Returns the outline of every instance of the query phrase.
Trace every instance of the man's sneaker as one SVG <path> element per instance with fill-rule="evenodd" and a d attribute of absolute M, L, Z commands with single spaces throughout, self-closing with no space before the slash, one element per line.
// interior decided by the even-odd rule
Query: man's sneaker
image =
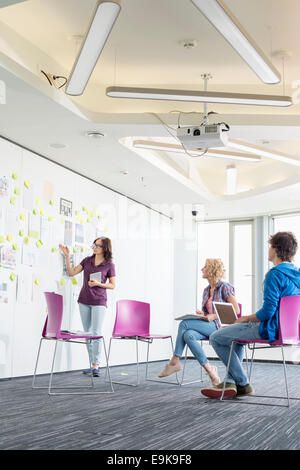
<path fill-rule="evenodd" d="M 236 396 L 239 397 L 246 396 L 254 394 L 254 388 L 249 384 L 247 384 L 244 386 L 237 385 L 237 392 Z"/>
<path fill-rule="evenodd" d="M 91 369 L 86 369 L 81 372 L 86 375 L 90 375 L 92 371 Z"/>
<path fill-rule="evenodd" d="M 100 375 L 100 368 L 96 368 L 98 369 L 93 369 L 93 377 L 99 377 Z"/>
<path fill-rule="evenodd" d="M 218 385 L 214 387 L 209 387 L 201 389 L 201 393 L 205 396 L 209 398 L 221 398 L 223 390 L 224 383 L 223 382 Z M 235 397 L 237 393 L 237 388 L 235 384 L 226 382 L 228 383 L 225 384 L 224 397 Z"/>

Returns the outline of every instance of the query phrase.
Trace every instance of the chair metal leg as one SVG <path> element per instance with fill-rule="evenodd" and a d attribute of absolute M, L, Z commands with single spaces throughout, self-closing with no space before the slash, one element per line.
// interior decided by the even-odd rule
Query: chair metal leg
<path fill-rule="evenodd" d="M 106 360 L 106 372 L 108 372 L 108 375 L 111 389 L 111 393 L 114 393 L 114 391 L 111 378 L 109 366 L 108 357 L 106 349 L 106 347 L 105 343 L 104 338 L 102 338 L 103 340 L 104 351 Z M 91 374 L 92 376 L 94 375 L 92 374 Z"/>
<path fill-rule="evenodd" d="M 92 388 L 94 389 L 94 383 L 93 374 L 91 374 L 91 386 L 87 385 L 61 386 L 52 386 L 54 372 L 54 368 L 57 350 L 57 346 L 59 341 L 66 342 L 73 342 L 71 341 L 55 340 L 55 347 L 52 362 L 50 377 L 48 386 L 45 387 L 35 386 L 36 373 L 40 355 L 42 341 L 48 338 L 41 338 L 39 346 L 38 352 L 32 384 L 32 388 L 37 389 L 48 389 L 48 395 L 75 395 L 98 394 L 105 394 L 114 392 L 113 388 L 111 383 L 111 391 L 95 391 L 91 392 L 87 391 L 83 392 L 53 392 L 54 389 L 58 389 L 65 390 L 65 389 Z M 108 367 L 108 363 L 106 350 L 104 338 L 100 338 L 103 340 L 105 354 L 107 367 Z M 85 345 L 87 343 L 81 342 L 73 341 Z M 91 339 L 87 339 L 86 342 L 91 342 Z M 89 360 L 90 366 L 91 369 L 91 360 Z"/>
<path fill-rule="evenodd" d="M 188 345 L 186 345 L 185 352 L 185 356 L 184 363 L 182 371 L 182 375 L 180 383 L 180 386 L 189 385 L 189 384 L 203 382 L 203 368 L 200 364 L 200 379 L 198 379 L 184 383 L 184 376 L 186 364 L 187 356 Z M 201 348 L 202 346 L 202 340 L 201 342 Z"/>
<path fill-rule="evenodd" d="M 278 396 L 260 395 L 254 394 L 250 397 L 267 398 L 278 399 L 282 399 L 286 400 L 287 404 L 262 403 L 250 401 L 245 401 L 238 398 L 233 400 L 225 401 L 228 403 L 240 403 L 254 405 L 267 406 L 290 407 L 290 400 L 300 400 L 300 397 L 290 397 L 289 395 L 287 375 L 285 358 L 284 353 L 284 348 L 285 347 L 281 346 L 284 375 L 285 382 L 286 396 Z M 232 353 L 235 341 L 232 341 L 229 358 L 226 370 L 226 374 L 223 387 L 221 399 L 219 400 L 223 401 L 226 381 L 228 374 L 229 367 Z M 253 361 L 255 347 L 253 347 L 252 354 L 249 381 L 251 376 Z"/>
<path fill-rule="evenodd" d="M 56 339 L 55 344 L 55 348 L 53 356 L 51 372 L 49 382 L 48 391 L 48 395 L 51 395 L 51 387 L 53 375 L 54 365 L 56 356 L 57 348 L 58 341 Z"/>
<path fill-rule="evenodd" d="M 228 361 L 226 369 L 226 372 L 223 384 L 222 394 L 220 400 L 222 401 L 224 398 L 225 386 L 228 375 L 230 363 L 231 362 L 231 358 L 234 344 L 234 342 L 233 340 L 231 344 L 230 351 Z"/>
<path fill-rule="evenodd" d="M 36 388 L 36 389 L 41 388 L 46 388 L 44 387 L 39 387 L 35 386 L 36 370 L 37 372 L 38 363 L 40 355 L 41 348 L 42 342 L 44 338 L 41 338 L 40 341 L 38 351 L 35 367 L 32 383 L 32 387 L 33 389 Z"/>
<path fill-rule="evenodd" d="M 178 373 L 176 372 L 175 374 L 176 378 L 176 382 L 174 382 L 158 379 L 152 379 L 148 378 L 148 370 L 149 352 L 149 344 L 148 342 L 147 356 L 146 371 L 146 375 L 145 379 L 148 381 L 156 382 L 159 383 L 164 384 L 179 385 L 180 387 L 180 383 L 178 379 Z M 172 355 L 174 355 L 174 349 L 172 337 L 170 335 L 170 339 L 172 351 Z"/>
<path fill-rule="evenodd" d="M 137 372 L 137 381 L 136 385 L 139 385 L 139 364 L 138 349 L 138 339 L 136 336 L 136 360 L 137 370 L 136 368 Z"/>
<path fill-rule="evenodd" d="M 136 365 L 137 383 L 133 384 L 128 383 L 124 382 L 120 382 L 111 380 L 111 377 L 110 380 L 111 384 L 116 384 L 129 386 L 133 387 L 137 387 L 139 383 L 139 373 L 138 366 L 139 368 L 138 359 L 138 337 L 135 337 L 136 345 L 136 349 L 137 361 Z M 111 338 L 110 341 L 108 356 L 108 360 L 109 360 L 111 348 L 111 345 L 112 339 L 120 339 L 118 338 Z M 105 381 L 106 379 L 106 374 L 105 376 Z M 132 337 L 131 339 L 133 339 Z"/>

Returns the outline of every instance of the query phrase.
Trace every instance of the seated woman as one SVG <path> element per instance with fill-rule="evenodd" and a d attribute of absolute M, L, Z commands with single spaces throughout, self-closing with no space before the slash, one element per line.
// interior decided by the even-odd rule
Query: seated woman
<path fill-rule="evenodd" d="M 207 259 L 205 265 L 202 269 L 202 277 L 208 280 L 209 285 L 203 290 L 202 311 L 196 310 L 197 314 L 205 315 L 207 321 L 199 319 L 182 320 L 179 325 L 174 354 L 170 361 L 158 375 L 158 377 L 165 377 L 181 370 L 180 360 L 186 343 L 200 364 L 205 370 L 209 376 L 213 385 L 217 386 L 220 382 L 216 366 L 210 365 L 206 356 L 198 341 L 202 339 L 208 339 L 212 333 L 216 331 L 217 327 L 216 323 L 217 315 L 213 313 L 212 301 L 221 302 L 228 302 L 232 303 L 236 313 L 239 314 L 239 308 L 234 295 L 234 287 L 230 284 L 221 280 L 225 272 L 224 265 L 220 259 Z"/>

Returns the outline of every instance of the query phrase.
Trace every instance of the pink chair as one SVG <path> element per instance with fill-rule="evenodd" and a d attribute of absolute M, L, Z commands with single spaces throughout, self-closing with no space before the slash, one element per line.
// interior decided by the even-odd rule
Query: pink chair
<path fill-rule="evenodd" d="M 111 345 L 113 339 L 122 340 L 135 340 L 136 344 L 136 366 L 137 381 L 135 384 L 131 384 L 123 382 L 114 382 L 122 385 L 137 386 L 139 383 L 139 366 L 138 345 L 138 341 L 148 342 L 147 344 L 146 380 L 147 380 L 160 382 L 157 380 L 148 378 L 149 346 L 153 341 L 155 339 L 170 339 L 171 343 L 172 351 L 174 351 L 172 337 L 171 335 L 150 334 L 150 304 L 144 302 L 132 300 L 117 300 L 115 324 L 109 346 L 108 358 L 110 357 Z"/>
<path fill-rule="evenodd" d="M 184 378 L 186 363 L 187 359 L 188 345 L 186 345 L 185 352 L 184 364 L 183 364 L 181 380 L 179 384 L 181 386 L 188 385 L 194 383 L 203 382 L 203 367 L 200 367 L 200 379 L 193 380 L 188 382 L 184 382 Z M 238 303 L 240 312 L 237 315 L 238 318 L 241 317 L 242 313 L 242 304 Z M 203 347 L 203 341 L 208 342 L 209 342 L 209 338 L 206 338 L 198 341 L 202 342 L 201 343 L 201 347 Z M 248 369 L 248 361 L 246 356 L 247 371 Z"/>
<path fill-rule="evenodd" d="M 289 397 L 286 369 L 286 365 L 284 355 L 284 347 L 300 345 L 300 336 L 299 332 L 300 324 L 300 295 L 293 296 L 282 297 L 280 301 L 279 314 L 279 339 L 270 343 L 266 340 L 249 340 L 235 339 L 232 341 L 226 372 L 226 376 L 224 380 L 224 386 L 222 395 L 220 400 L 224 400 L 224 390 L 230 364 L 233 348 L 235 343 L 242 343 L 249 346 L 247 347 L 252 350 L 251 367 L 250 369 L 249 382 L 251 377 L 252 367 L 255 349 L 263 349 L 268 348 L 272 349 L 277 347 L 281 347 L 286 392 L 286 396 L 284 397 L 259 395 L 251 395 L 254 396 L 264 398 L 268 398 L 287 399 L 287 405 L 278 404 L 274 405 L 274 403 L 265 405 L 277 406 L 282 406 L 289 407 L 290 403 L 290 399 L 299 400 L 300 397 Z M 264 405 L 266 403 L 255 403 L 251 401 L 243 401 L 243 403 L 251 404 Z M 232 400 L 235 403 L 240 400 Z"/>
<path fill-rule="evenodd" d="M 39 346 L 35 369 L 33 377 L 32 388 L 41 389 L 48 389 L 48 395 L 63 395 L 86 394 L 90 393 L 94 394 L 105 393 L 112 393 L 114 392 L 111 380 L 105 344 L 103 336 L 92 336 L 85 332 L 79 332 L 73 333 L 61 330 L 61 326 L 63 317 L 63 297 L 60 295 L 55 293 L 45 292 L 48 313 L 43 330 Z M 52 380 L 58 342 L 84 344 L 90 343 L 94 340 L 102 340 L 103 342 L 106 360 L 106 366 L 109 376 L 111 391 L 101 392 L 51 392 L 53 388 L 59 389 L 76 388 L 94 388 L 93 374 L 91 374 L 91 378 L 92 382 L 90 387 L 85 386 L 67 387 L 52 387 Z M 42 343 L 44 340 L 49 341 L 55 341 L 55 346 L 49 383 L 48 387 L 39 387 L 35 386 L 35 382 L 36 374 L 40 353 Z"/>

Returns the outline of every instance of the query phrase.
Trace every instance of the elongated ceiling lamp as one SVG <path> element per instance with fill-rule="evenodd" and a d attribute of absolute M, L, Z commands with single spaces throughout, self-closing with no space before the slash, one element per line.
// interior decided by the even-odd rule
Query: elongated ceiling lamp
<path fill-rule="evenodd" d="M 121 8 L 120 4 L 120 0 L 98 0 L 95 11 L 72 70 L 66 87 L 66 93 L 70 95 L 81 95 L 83 92 L 92 73 L 119 13 Z"/>
<path fill-rule="evenodd" d="M 231 93 L 200 91 L 190 91 L 166 89 L 145 88 L 123 87 L 111 86 L 106 89 L 107 96 L 114 98 L 148 99 L 159 100 L 193 102 L 216 103 L 231 104 L 250 105 L 267 106 L 286 107 L 292 105 L 292 98 L 288 96 L 261 95 L 249 94 Z"/>
<path fill-rule="evenodd" d="M 187 153 L 184 148 L 180 145 L 160 142 L 141 140 L 135 140 L 132 145 L 136 148 L 151 150 L 170 152 L 185 154 Z M 237 160 L 242 160 L 250 162 L 256 162 L 261 160 L 260 156 L 256 155 L 251 155 L 239 152 L 232 152 L 223 150 L 219 150 L 211 148 L 206 151 L 205 156 L 230 159 Z M 195 149 L 196 150 L 189 150 L 188 155 L 191 154 L 191 156 L 199 156 L 203 155 L 203 152 Z"/>
<path fill-rule="evenodd" d="M 280 74 L 268 59 L 250 36 L 245 30 L 222 0 L 191 0 L 192 2 L 208 20 L 223 36 L 242 58 L 264 83 L 271 84 L 275 84 L 280 82 L 281 78 Z"/>
<path fill-rule="evenodd" d="M 279 161 L 296 166 L 300 166 L 300 160 L 296 159 L 285 154 L 272 149 L 268 149 L 262 146 L 260 146 L 234 139 L 228 139 L 227 146 L 238 150 L 248 152 L 253 154 L 260 155 L 264 157 Z"/>

